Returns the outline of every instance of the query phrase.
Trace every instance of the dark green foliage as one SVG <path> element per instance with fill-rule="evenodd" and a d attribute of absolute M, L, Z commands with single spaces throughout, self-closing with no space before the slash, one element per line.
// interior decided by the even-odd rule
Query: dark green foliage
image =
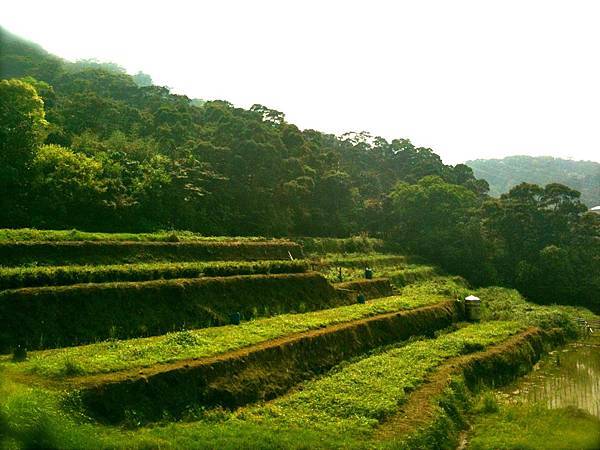
<path fill-rule="evenodd" d="M 450 272 L 459 274 L 479 285 L 499 283 L 517 287 L 532 300 L 542 303 L 563 303 L 583 305 L 600 312 L 598 296 L 600 282 L 600 215 L 589 212 L 579 200 L 580 193 L 555 182 L 544 187 L 524 183 L 515 187 L 498 199 L 480 199 L 464 187 L 448 183 L 438 177 L 425 177 L 414 185 L 398 184 L 390 195 L 389 223 L 390 237 L 408 252 L 423 256 Z"/>
<path fill-rule="evenodd" d="M 310 311 L 353 302 L 344 292 L 339 293 L 319 274 L 306 274 L 237 276 L 221 278 L 208 278 L 92 284 L 57 287 L 29 288 L 0 292 L 0 317 L 4 318 L 0 333 L 0 352 L 9 352 L 18 343 L 24 342 L 29 349 L 64 346 L 107 339 L 154 335 L 184 328 L 200 328 L 228 323 L 229 314 L 239 311 L 244 319 L 293 311 L 306 310 Z"/>
<path fill-rule="evenodd" d="M 286 121 L 283 113 L 258 104 L 245 111 L 223 101 L 199 102 L 180 95 L 171 94 L 167 88 L 152 85 L 149 77 L 141 73 L 129 77 L 118 65 L 90 60 L 70 63 L 51 56 L 38 47 L 6 34 L 2 55 L 3 78 L 25 78 L 43 99 L 50 128 L 46 143 L 61 146 L 27 147 L 35 169 L 23 178 L 33 181 L 33 190 L 23 190 L 19 205 L 25 212 L 21 217 L 0 221 L 0 225 L 95 229 L 111 231 L 150 230 L 173 227 L 211 234 L 345 236 L 363 231 L 383 232 L 380 221 L 385 196 L 397 181 L 414 182 L 424 176 L 434 174 L 479 193 L 486 185 L 477 180 L 466 166 L 447 167 L 430 149 L 414 147 L 407 139 L 388 141 L 362 133 L 349 133 L 340 138 L 311 130 L 302 131 Z"/>

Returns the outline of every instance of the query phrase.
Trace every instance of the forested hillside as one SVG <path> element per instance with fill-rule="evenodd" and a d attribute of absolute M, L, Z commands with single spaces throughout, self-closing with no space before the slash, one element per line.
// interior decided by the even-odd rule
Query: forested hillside
<path fill-rule="evenodd" d="M 501 194 L 506 193 L 513 187 L 523 182 L 543 185 L 551 183 L 560 183 L 581 192 L 581 201 L 589 207 L 600 205 L 600 163 L 589 161 L 574 161 L 550 157 L 510 156 L 502 159 L 481 159 L 465 162 L 468 166 L 472 168 L 476 176 L 487 180 L 490 188 L 490 195 L 497 197 Z"/>
<path fill-rule="evenodd" d="M 354 132 L 340 138 L 313 130 L 300 131 L 295 125 L 286 122 L 283 113 L 256 104 L 248 110 L 237 108 L 225 101 L 197 102 L 158 86 L 140 86 L 114 64 L 67 63 L 5 32 L 3 37 L 2 78 L 24 78 L 27 84 L 12 84 L 9 95 L 24 99 L 22 107 L 36 110 L 35 130 L 22 145 L 27 149 L 17 161 L 5 150 L 3 162 L 12 167 L 11 184 L 3 211 L 12 211 L 2 219 L 3 225 L 138 231 L 172 227 L 212 234 L 267 234 L 344 235 L 361 231 L 364 223 L 377 218 L 386 195 L 398 181 L 414 182 L 426 175 L 437 175 L 446 181 L 463 185 L 476 194 L 486 192 L 487 183 L 475 180 L 470 169 L 463 165 L 446 166 L 431 149 L 414 147 L 407 139 L 388 141 Z M 19 165 L 29 165 L 26 178 L 19 174 Z M 30 150 L 34 142 L 43 144 L 34 155 Z M 12 143 L 10 152 L 18 151 Z"/>
<path fill-rule="evenodd" d="M 417 147 L 405 138 L 387 140 L 361 132 L 338 137 L 313 130 L 302 130 L 286 121 L 283 113 L 258 104 L 244 110 L 224 101 L 198 101 L 151 84 L 146 74 L 127 75 L 118 66 L 91 62 L 69 63 L 4 31 L 1 38 L 0 125 L 0 227 L 75 228 L 91 231 L 144 231 L 178 229 L 216 235 L 307 236 L 346 236 L 362 233 L 377 236 L 479 284 L 498 283 L 513 284 L 540 301 L 597 304 L 600 287 L 600 216 L 587 212 L 578 192 L 560 184 L 516 186 L 498 200 L 487 197 L 488 183 L 475 177 L 467 165 L 446 166 L 432 149 Z"/>

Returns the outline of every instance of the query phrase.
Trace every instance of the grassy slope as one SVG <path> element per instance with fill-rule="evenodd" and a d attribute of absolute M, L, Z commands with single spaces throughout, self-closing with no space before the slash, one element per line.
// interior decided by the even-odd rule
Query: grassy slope
<path fill-rule="evenodd" d="M 223 448 L 255 447 L 262 448 L 370 447 L 369 432 L 381 418 L 390 413 L 423 378 L 448 357 L 502 340 L 506 336 L 528 325 L 562 326 L 575 333 L 572 317 L 589 314 L 585 310 L 568 307 L 547 307 L 528 304 L 515 291 L 499 288 L 490 288 L 477 291 L 486 306 L 483 311 L 485 319 L 509 319 L 516 322 L 492 322 L 464 329 L 431 341 L 419 341 L 351 363 L 343 364 L 328 376 L 304 384 L 296 391 L 273 402 L 244 409 L 234 414 L 218 410 L 204 411 L 200 409 L 190 412 L 191 423 L 180 423 L 128 431 L 119 428 L 103 427 L 80 421 L 75 410 L 62 406 L 60 393 L 22 385 L 7 378 L 0 379 L 0 448 L 20 448 L 26 446 L 74 448 L 122 448 L 126 442 L 129 448 L 157 447 L 174 448 L 188 447 Z M 439 295 L 461 298 L 465 292 L 464 287 L 444 281 L 433 281 L 404 288 L 403 295 Z M 135 413 L 131 415 L 130 425 L 136 425 Z M 389 392 L 397 402 L 390 402 Z"/>
<path fill-rule="evenodd" d="M 31 352 L 28 362 L 16 364 L 10 363 L 8 355 L 0 359 L 10 369 L 33 373 L 49 377 L 58 377 L 104 373 L 169 362 L 177 360 L 212 356 L 282 336 L 367 317 L 379 314 L 433 304 L 452 298 L 449 294 L 464 288 L 451 279 L 441 278 L 415 287 L 405 289 L 402 296 L 395 296 L 359 304 L 301 314 L 284 314 L 270 318 L 247 321 L 238 326 L 229 326 L 177 332 L 149 338 L 108 341 L 90 345 L 45 351 Z"/>
<path fill-rule="evenodd" d="M 433 340 L 418 341 L 343 365 L 336 371 L 322 378 L 307 382 L 291 393 L 265 405 L 250 406 L 235 413 L 192 411 L 192 417 L 201 419 L 188 424 L 175 424 L 164 427 L 143 428 L 134 432 L 126 432 L 115 428 L 90 425 L 76 425 L 60 411 L 58 394 L 34 388 L 18 388 L 7 383 L 3 389 L 9 394 L 0 408 L 0 419 L 12 413 L 11 422 L 4 425 L 6 434 L 31 440 L 36 439 L 36 445 L 89 448 L 98 446 L 119 447 L 125 442 L 132 448 L 165 446 L 179 448 L 235 448 L 239 446 L 265 448 L 361 447 L 367 445 L 369 434 L 381 419 L 397 410 L 397 406 L 415 386 L 422 382 L 428 373 L 445 360 L 453 356 L 471 352 L 501 341 L 523 328 L 517 322 L 490 322 L 464 328 Z M 130 421 L 135 425 L 135 414 Z M 28 411 L 36 411 L 35 417 Z"/>

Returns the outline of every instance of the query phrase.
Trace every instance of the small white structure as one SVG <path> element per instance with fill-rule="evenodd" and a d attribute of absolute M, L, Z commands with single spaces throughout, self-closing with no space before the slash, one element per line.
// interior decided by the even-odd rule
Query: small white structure
<path fill-rule="evenodd" d="M 481 299 L 473 295 L 470 295 L 465 298 L 465 313 L 468 320 L 473 321 L 479 321 L 481 317 Z"/>
<path fill-rule="evenodd" d="M 599 214 L 600 214 L 600 206 L 595 206 L 597 207 L 593 207 L 588 211 L 593 212 Z"/>

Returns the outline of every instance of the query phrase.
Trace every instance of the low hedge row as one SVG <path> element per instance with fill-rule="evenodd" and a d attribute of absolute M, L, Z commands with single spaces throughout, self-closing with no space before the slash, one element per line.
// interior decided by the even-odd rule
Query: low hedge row
<path fill-rule="evenodd" d="M 390 279 L 396 286 L 400 287 L 420 281 L 428 280 L 440 274 L 435 267 L 429 266 L 418 266 L 416 267 L 406 268 L 389 275 Z"/>
<path fill-rule="evenodd" d="M 336 288 L 340 290 L 346 290 L 352 292 L 355 296 L 361 293 L 368 299 L 390 296 L 393 294 L 393 289 L 388 278 L 377 278 L 375 279 L 369 279 L 338 283 L 335 284 Z"/>
<path fill-rule="evenodd" d="M 260 261 L 248 262 L 244 261 L 163 263 L 137 264 L 104 265 L 94 266 L 88 265 L 25 267 L 18 267 L 0 268 L 0 290 L 28 287 L 69 285 L 83 283 L 96 283 L 126 281 L 147 281 L 160 279 L 193 278 L 204 276 L 214 277 L 223 276 L 288 273 L 300 273 L 308 271 L 308 264 L 302 260 L 296 261 Z"/>
<path fill-rule="evenodd" d="M 242 319 L 258 316 L 267 316 L 287 312 L 316 310 L 354 302 L 355 298 L 335 289 L 324 277 L 315 273 L 297 274 L 261 275 L 110 283 L 19 289 L 0 292 L 0 315 L 4 324 L 0 329 L 0 352 L 9 352 L 18 344 L 25 344 L 29 350 L 74 345 L 106 339 L 156 335 L 175 330 L 198 328 L 229 323 L 231 314 L 239 312 Z"/>
<path fill-rule="evenodd" d="M 294 241 L 302 245 L 305 254 L 314 255 L 356 253 L 365 253 L 380 252 L 385 250 L 386 245 L 381 239 L 371 238 L 364 236 L 355 236 L 348 238 L 334 238 L 312 237 L 293 238 Z"/>
<path fill-rule="evenodd" d="M 109 264 L 162 261 L 230 260 L 266 260 L 289 259 L 290 253 L 295 258 L 302 257 L 301 247 L 296 243 L 286 241 L 262 242 L 220 242 L 216 241 L 164 242 L 92 241 L 48 241 L 46 242 L 0 242 L 0 261 L 3 266 L 12 266 L 29 264 L 50 265 L 91 264 Z"/>

